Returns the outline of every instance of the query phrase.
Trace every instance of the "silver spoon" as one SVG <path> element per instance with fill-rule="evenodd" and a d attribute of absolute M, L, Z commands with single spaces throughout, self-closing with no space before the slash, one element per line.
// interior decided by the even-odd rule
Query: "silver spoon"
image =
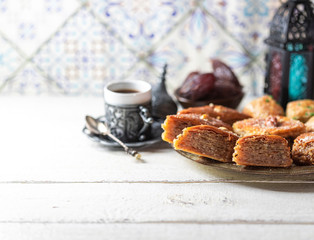
<path fill-rule="evenodd" d="M 135 150 L 126 146 L 125 144 L 113 135 L 110 132 L 107 126 L 104 122 L 99 121 L 94 118 L 90 116 L 86 116 L 86 126 L 89 131 L 95 134 L 102 135 L 106 135 L 116 142 L 120 144 L 124 149 L 126 153 L 136 158 L 137 159 L 141 159 L 141 155 Z"/>

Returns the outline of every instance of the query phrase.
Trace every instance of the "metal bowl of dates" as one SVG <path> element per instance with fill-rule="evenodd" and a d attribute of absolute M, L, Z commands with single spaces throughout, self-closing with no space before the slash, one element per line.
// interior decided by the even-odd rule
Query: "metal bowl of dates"
<path fill-rule="evenodd" d="M 212 103 L 217 105 L 221 105 L 232 108 L 237 108 L 242 99 L 244 95 L 242 90 L 242 86 L 238 80 L 238 79 L 229 66 L 217 59 L 212 59 L 211 62 L 212 62 L 213 72 L 211 73 L 203 73 L 196 71 L 190 73 L 186 78 L 180 87 L 175 91 L 175 95 L 179 103 L 185 108 L 189 107 L 202 106 Z"/>
<path fill-rule="evenodd" d="M 241 91 L 240 91 L 234 95 L 227 97 L 229 96 L 227 96 L 223 98 L 213 98 L 209 96 L 207 99 L 196 100 L 192 100 L 182 97 L 178 94 L 178 88 L 175 92 L 175 96 L 183 108 L 194 107 L 207 105 L 211 103 L 218 105 L 226 106 L 227 107 L 236 109 L 240 103 L 243 97 L 244 97 L 244 93 Z"/>

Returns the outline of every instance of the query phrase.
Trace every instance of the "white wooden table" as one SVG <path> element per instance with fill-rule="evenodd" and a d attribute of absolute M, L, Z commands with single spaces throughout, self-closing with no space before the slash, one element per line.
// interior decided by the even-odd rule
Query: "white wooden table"
<path fill-rule="evenodd" d="M 112 239 L 312 239 L 314 235 L 314 181 L 281 181 L 222 172 L 194 162 L 181 156 L 164 143 L 140 149 L 145 162 L 140 164 L 120 150 L 106 148 L 91 141 L 82 132 L 85 114 L 99 116 L 103 114 L 103 103 L 101 98 L 81 97 L 52 97 L 42 96 L 32 97 L 10 96 L 0 96 L 1 123 L 0 128 L 1 157 L 0 178 L 0 240 L 41 239 L 87 239 L 91 240 Z"/>

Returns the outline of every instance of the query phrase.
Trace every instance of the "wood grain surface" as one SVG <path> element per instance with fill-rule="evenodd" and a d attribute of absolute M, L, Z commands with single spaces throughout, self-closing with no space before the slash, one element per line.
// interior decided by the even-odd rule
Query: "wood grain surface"
<path fill-rule="evenodd" d="M 81 132 L 86 114 L 100 116 L 103 112 L 103 103 L 101 98 L 83 98 L 47 96 L 26 97 L 14 96 L 0 96 L 0 107 L 2 111 L 0 129 L 1 158 L 0 179 L 0 239 L 167 239 L 231 239 L 252 239 L 252 234 L 257 239 L 308 239 L 313 236 L 314 212 L 314 175 L 305 179 L 275 178 L 261 175 L 255 176 L 224 171 L 192 161 L 174 151 L 168 144 L 162 142 L 153 146 L 137 149 L 143 154 L 143 161 L 139 163 L 119 149 L 106 148 L 91 141 Z"/>

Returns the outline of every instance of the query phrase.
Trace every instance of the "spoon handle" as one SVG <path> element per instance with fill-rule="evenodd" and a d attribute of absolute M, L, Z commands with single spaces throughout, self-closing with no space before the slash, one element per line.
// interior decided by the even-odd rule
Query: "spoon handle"
<path fill-rule="evenodd" d="M 113 135 L 111 133 L 107 133 L 106 135 L 121 145 L 124 149 L 126 153 L 136 158 L 136 159 L 140 159 L 141 158 L 141 154 L 140 154 L 135 150 L 126 146 L 125 144 Z"/>

